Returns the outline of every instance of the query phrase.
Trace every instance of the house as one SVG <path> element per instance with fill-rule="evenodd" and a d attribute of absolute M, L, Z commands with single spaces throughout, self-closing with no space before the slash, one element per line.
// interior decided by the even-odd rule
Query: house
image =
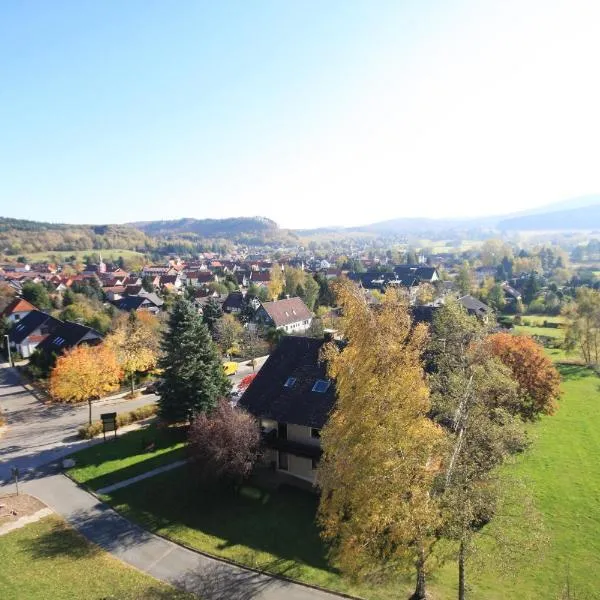
<path fill-rule="evenodd" d="M 485 322 L 487 321 L 489 316 L 492 312 L 492 309 L 484 303 L 470 295 L 466 295 L 459 298 L 458 300 L 463 306 L 467 310 L 468 314 L 476 316 Z"/>
<path fill-rule="evenodd" d="M 260 302 L 256 296 L 248 294 L 244 292 L 231 292 L 227 297 L 223 303 L 222 308 L 224 312 L 229 313 L 238 314 L 242 312 L 246 306 L 250 305 L 256 311 L 260 306 Z"/>
<path fill-rule="evenodd" d="M 140 292 L 140 295 L 134 296 L 125 296 L 119 299 L 113 300 L 112 304 L 120 310 L 127 312 L 133 311 L 140 312 L 138 311 L 148 312 L 153 314 L 157 314 L 164 303 L 156 294 L 150 293 L 142 295 Z"/>
<path fill-rule="evenodd" d="M 522 296 L 520 292 L 511 286 L 510 286 L 508 282 L 503 282 L 501 285 L 504 295 L 506 302 L 510 303 L 511 302 L 517 302 L 521 300 Z"/>
<path fill-rule="evenodd" d="M 283 330 L 287 333 L 301 333 L 306 331 L 311 326 L 313 315 L 300 297 L 294 297 L 276 301 L 262 303 L 256 312 L 255 317 L 256 322 L 264 326 Z"/>
<path fill-rule="evenodd" d="M 60 320 L 56 319 L 48 314 L 38 310 L 33 310 L 20 320 L 14 323 L 9 332 L 9 341 L 12 350 L 16 350 L 22 357 L 27 358 L 31 355 L 34 350 L 46 337 L 57 329 L 62 324 Z"/>
<path fill-rule="evenodd" d="M 54 353 L 58 355 L 67 350 L 75 347 L 81 344 L 95 345 L 100 343 L 102 339 L 102 335 L 97 331 L 87 326 L 77 323 L 68 321 L 64 321 L 50 334 L 39 344 L 37 348 L 49 356 Z"/>
<path fill-rule="evenodd" d="M 218 281 L 218 277 L 210 271 L 190 271 L 184 274 L 183 279 L 186 285 L 190 285 L 195 287 L 199 287 L 205 285 L 209 283 Z"/>
<path fill-rule="evenodd" d="M 176 274 L 177 275 L 164 275 L 160 276 L 159 284 L 160 288 L 165 289 L 165 288 L 173 290 L 179 290 L 183 285 L 180 275 Z"/>
<path fill-rule="evenodd" d="M 268 285 L 271 279 L 271 275 L 270 271 L 251 271 L 249 283 L 255 285 L 259 287 Z"/>
<path fill-rule="evenodd" d="M 26 300 L 21 298 L 15 298 L 2 312 L 0 315 L 1 318 L 5 318 L 9 323 L 13 323 L 26 317 L 30 312 L 39 310 L 36 307 Z"/>
<path fill-rule="evenodd" d="M 436 268 L 421 264 L 417 265 L 412 265 L 406 264 L 404 265 L 398 265 L 394 266 L 394 272 L 399 279 L 407 280 L 408 279 L 415 278 L 420 282 L 434 283 L 440 279 Z"/>
<path fill-rule="evenodd" d="M 335 402 L 335 385 L 327 376 L 325 363 L 320 360 L 320 351 L 324 343 L 330 340 L 291 336 L 283 338 L 267 360 L 239 401 L 239 405 L 258 419 L 267 449 L 262 459 L 278 471 L 282 471 L 301 479 L 314 483 L 317 464 L 321 455 L 320 432 L 327 420 Z"/>

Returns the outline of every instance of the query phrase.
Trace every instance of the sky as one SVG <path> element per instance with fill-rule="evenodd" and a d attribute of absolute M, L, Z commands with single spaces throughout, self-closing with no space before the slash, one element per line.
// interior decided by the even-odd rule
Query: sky
<path fill-rule="evenodd" d="M 209 1 L 102 0 L 5 0 L 0 10 L 0 216 L 73 223 L 110 223 L 162 219 L 266 215 L 285 227 L 349 226 L 402 217 L 461 217 L 504 214 L 600 191 L 600 35 L 600 3 L 595 0 L 373 0 Z"/>

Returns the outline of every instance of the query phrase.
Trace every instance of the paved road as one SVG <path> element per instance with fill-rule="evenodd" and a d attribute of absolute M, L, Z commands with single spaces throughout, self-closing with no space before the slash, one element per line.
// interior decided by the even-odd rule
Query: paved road
<path fill-rule="evenodd" d="M 0 367 L 0 406 L 9 423 L 9 428 L 0 437 L 0 482 L 9 478 L 11 467 L 18 467 L 23 473 L 66 455 L 79 448 L 82 444 L 89 443 L 78 439 L 77 429 L 88 421 L 88 405 L 74 407 L 69 405 L 55 404 L 45 404 L 39 401 L 21 385 L 18 375 L 13 369 Z M 156 401 L 156 395 L 144 395 L 137 399 L 127 401 L 123 400 L 103 401 L 93 405 L 92 414 L 93 419 L 99 419 L 99 415 L 104 412 L 127 412 L 136 408 Z"/>

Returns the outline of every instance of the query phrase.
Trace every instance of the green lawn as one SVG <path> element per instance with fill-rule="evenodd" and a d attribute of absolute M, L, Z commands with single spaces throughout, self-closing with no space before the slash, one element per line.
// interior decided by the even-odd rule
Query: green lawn
<path fill-rule="evenodd" d="M 600 569 L 600 438 L 597 433 L 600 428 L 600 378 L 587 368 L 576 365 L 559 365 L 563 380 L 563 394 L 558 412 L 531 427 L 533 444 L 529 451 L 520 456 L 514 469 L 515 474 L 527 481 L 538 509 L 542 515 L 549 540 L 540 555 L 524 555 L 503 576 L 493 571 L 491 562 L 483 564 L 483 574 L 475 576 L 472 597 L 493 600 L 518 597 L 523 600 L 558 599 L 569 571 L 574 597 L 587 600 L 600 598 L 598 575 Z M 456 569 L 449 565 L 440 576 L 440 598 L 455 598 Z M 515 522 L 514 527 L 527 528 L 527 522 Z"/>
<path fill-rule="evenodd" d="M 0 537 L 0 597 L 4 600 L 71 600 L 75 599 L 98 600 L 178 600 L 191 599 L 195 596 L 181 592 L 123 563 L 89 542 L 57 517 L 51 516 Z"/>
<path fill-rule="evenodd" d="M 90 447 L 71 456 L 76 462 L 76 466 L 69 470 L 69 474 L 77 481 L 95 490 L 146 472 L 158 467 L 185 458 L 184 442 L 186 433 L 184 429 L 178 429 L 174 428 L 162 429 L 153 424 L 147 427 L 119 436 L 116 440 L 107 436 L 107 441 Z M 151 441 L 155 441 L 155 451 L 147 452 L 143 450 Z"/>
<path fill-rule="evenodd" d="M 518 325 L 513 327 L 513 331 L 516 333 L 533 336 L 538 336 L 549 337 L 560 340 L 564 339 L 564 329 L 543 327 L 537 326 L 530 326 Z"/>
<path fill-rule="evenodd" d="M 365 586 L 354 586 L 329 567 L 314 519 L 318 500 L 316 495 L 293 488 L 284 487 L 277 491 L 266 491 L 250 485 L 244 486 L 239 494 L 220 494 L 204 490 L 195 485 L 187 467 L 185 466 L 116 491 L 107 496 L 109 503 L 119 511 L 148 529 L 211 554 L 298 580 L 365 597 L 389 600 L 406 597 L 413 582 L 402 582 L 398 585 L 376 589 Z"/>

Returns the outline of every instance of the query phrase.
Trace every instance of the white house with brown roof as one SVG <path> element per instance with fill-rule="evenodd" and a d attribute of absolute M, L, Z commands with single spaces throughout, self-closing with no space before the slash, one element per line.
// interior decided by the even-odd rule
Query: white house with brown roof
<path fill-rule="evenodd" d="M 256 313 L 255 318 L 258 323 L 268 327 L 273 327 L 277 329 L 281 329 L 287 333 L 302 333 L 309 329 L 312 322 L 313 315 L 301 298 L 296 297 L 275 301 L 262 303 Z"/>
<path fill-rule="evenodd" d="M 0 313 L 0 317 L 5 318 L 10 323 L 14 323 L 26 317 L 30 312 L 39 310 L 36 307 L 26 300 L 21 298 L 16 298 Z"/>

